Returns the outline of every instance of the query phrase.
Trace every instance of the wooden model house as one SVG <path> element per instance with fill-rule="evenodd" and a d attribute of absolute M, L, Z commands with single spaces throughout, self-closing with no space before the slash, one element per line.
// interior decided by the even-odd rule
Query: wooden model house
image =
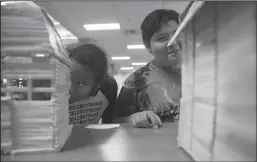
<path fill-rule="evenodd" d="M 187 10 L 177 34 L 182 34 L 184 38 L 183 49 L 182 82 L 182 94 L 178 138 L 178 145 L 185 150 L 197 161 L 256 161 L 256 28 L 257 2 L 226 2 L 216 1 L 210 2 L 196 1 L 191 3 L 191 7 Z"/>
<path fill-rule="evenodd" d="M 6 117 L 1 119 L 1 124 L 4 120 L 8 123 L 9 119 L 9 127 L 1 125 L 2 131 L 9 128 L 11 136 L 5 135 L 1 136 L 1 141 L 11 141 L 12 144 L 1 143 L 1 150 L 11 150 L 11 153 L 23 152 L 46 151 L 58 151 L 64 144 L 70 132 L 71 128 L 68 124 L 68 109 L 69 87 L 70 82 L 69 73 L 69 58 L 51 21 L 46 13 L 39 7 L 32 2 L 21 2 L 17 1 L 16 3 L 11 3 L 7 5 L 1 6 L 1 79 L 2 83 L 1 88 L 1 115 Z"/>

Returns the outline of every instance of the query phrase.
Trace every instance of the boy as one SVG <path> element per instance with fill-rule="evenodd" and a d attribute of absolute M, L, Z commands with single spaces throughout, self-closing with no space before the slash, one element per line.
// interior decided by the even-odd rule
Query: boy
<path fill-rule="evenodd" d="M 181 42 L 176 40 L 169 51 L 167 47 L 168 42 L 175 32 L 179 25 L 179 14 L 172 10 L 158 9 L 146 16 L 141 25 L 142 36 L 143 42 L 148 51 L 154 56 L 154 59 L 145 66 L 132 73 L 125 81 L 117 100 L 115 111 L 116 122 L 131 122 L 134 126 L 146 128 L 156 127 L 160 127 L 164 121 L 170 120 L 173 122 L 177 121 L 179 112 L 178 105 L 181 95 L 181 77 L 180 73 L 181 53 Z"/>
<path fill-rule="evenodd" d="M 107 56 L 104 51 L 100 48 L 93 44 L 80 44 L 70 51 L 71 63 L 72 61 L 70 77 L 71 75 L 70 101 L 69 99 L 70 107 L 70 124 L 94 124 L 98 123 L 102 117 L 102 123 L 112 123 L 114 105 L 116 100 L 117 92 L 117 84 L 114 78 L 107 74 L 108 68 Z"/>

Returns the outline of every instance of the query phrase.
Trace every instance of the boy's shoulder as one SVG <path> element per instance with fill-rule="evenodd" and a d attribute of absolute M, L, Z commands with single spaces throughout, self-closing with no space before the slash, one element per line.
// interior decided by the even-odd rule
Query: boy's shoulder
<path fill-rule="evenodd" d="M 104 82 L 101 87 L 107 87 L 105 86 L 109 87 L 109 86 L 113 87 L 117 86 L 117 82 L 116 81 L 112 76 L 108 75 L 107 76 Z"/>
<path fill-rule="evenodd" d="M 109 101 L 113 99 L 111 98 L 115 98 L 117 94 L 118 86 L 116 81 L 113 77 L 108 75 L 104 82 L 100 88 L 99 90 L 104 94 Z"/>
<path fill-rule="evenodd" d="M 124 84 L 123 86 L 127 88 L 135 88 L 137 87 L 137 83 L 138 85 L 141 84 L 143 79 L 142 78 L 144 72 L 149 71 L 150 71 L 150 68 L 149 67 L 151 62 L 148 63 L 148 64 L 142 67 L 141 67 L 129 75 L 125 81 L 124 80 Z"/>

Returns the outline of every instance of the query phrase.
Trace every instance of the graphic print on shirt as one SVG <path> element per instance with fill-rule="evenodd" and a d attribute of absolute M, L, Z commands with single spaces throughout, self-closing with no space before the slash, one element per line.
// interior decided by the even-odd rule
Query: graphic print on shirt
<path fill-rule="evenodd" d="M 74 103 L 69 105 L 69 124 L 77 125 L 81 124 L 86 126 L 90 124 L 98 124 L 104 111 L 107 107 L 108 107 L 109 103 L 107 99 L 104 94 L 100 91 L 98 91 L 97 95 L 94 97 L 80 101 Z"/>
<path fill-rule="evenodd" d="M 180 85 L 176 84 L 170 76 L 166 73 L 152 64 L 153 63 L 149 63 L 148 65 L 141 69 L 142 70 L 140 77 L 141 77 L 140 81 L 139 86 L 135 84 L 136 75 L 134 74 L 130 76 L 124 83 L 124 87 L 129 88 L 135 88 L 139 90 L 135 96 L 139 107 L 139 111 L 147 110 L 151 110 L 161 117 L 162 119 L 169 118 L 173 121 L 178 121 L 179 111 L 178 105 L 181 97 Z"/>

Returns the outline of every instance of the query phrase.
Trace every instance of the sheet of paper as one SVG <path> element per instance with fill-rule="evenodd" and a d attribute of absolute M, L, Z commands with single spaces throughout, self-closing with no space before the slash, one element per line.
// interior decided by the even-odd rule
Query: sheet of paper
<path fill-rule="evenodd" d="M 119 124 L 91 124 L 86 127 L 84 128 L 97 129 L 106 129 L 117 128 L 121 125 Z"/>

